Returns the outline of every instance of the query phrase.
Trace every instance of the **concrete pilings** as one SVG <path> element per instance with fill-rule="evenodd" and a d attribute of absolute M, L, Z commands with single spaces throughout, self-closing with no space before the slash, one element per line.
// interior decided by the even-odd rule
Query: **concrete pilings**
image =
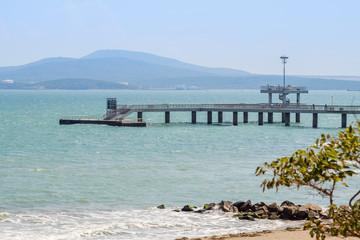
<path fill-rule="evenodd" d="M 341 126 L 342 128 L 346 128 L 347 126 L 347 115 L 343 113 L 341 119 L 342 119 L 341 122 Z"/>
<path fill-rule="evenodd" d="M 273 112 L 268 112 L 268 123 L 273 123 Z"/>
<path fill-rule="evenodd" d="M 142 122 L 143 116 L 142 112 L 138 112 L 137 114 L 138 122 Z"/>
<path fill-rule="evenodd" d="M 318 126 L 318 113 L 313 113 L 313 128 L 317 128 Z"/>
<path fill-rule="evenodd" d="M 192 124 L 196 124 L 196 111 L 192 111 L 191 114 L 192 112 L 191 116 L 192 114 Z"/>
<path fill-rule="evenodd" d="M 244 112 L 243 115 L 243 121 L 244 123 L 248 123 L 248 112 Z"/>
<path fill-rule="evenodd" d="M 223 112 L 219 111 L 218 114 L 218 123 L 223 123 Z"/>
<path fill-rule="evenodd" d="M 207 114 L 207 122 L 208 124 L 212 124 L 212 111 L 208 111 Z"/>
<path fill-rule="evenodd" d="M 263 112 L 258 112 L 258 125 L 263 125 Z"/>
<path fill-rule="evenodd" d="M 296 123 L 300 123 L 300 113 L 296 113 Z"/>
<path fill-rule="evenodd" d="M 165 123 L 170 123 L 170 113 L 171 112 L 167 111 L 165 113 Z"/>
<path fill-rule="evenodd" d="M 290 126 L 290 113 L 286 112 L 288 113 L 285 113 L 285 126 Z"/>
<path fill-rule="evenodd" d="M 233 125 L 238 125 L 238 112 L 233 112 Z"/>

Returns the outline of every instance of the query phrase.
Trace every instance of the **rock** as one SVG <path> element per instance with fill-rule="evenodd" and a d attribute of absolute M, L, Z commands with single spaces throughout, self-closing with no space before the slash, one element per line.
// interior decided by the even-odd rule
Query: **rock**
<path fill-rule="evenodd" d="M 308 216 L 309 209 L 303 206 L 302 207 L 301 205 L 295 214 L 297 219 L 306 219 Z"/>
<path fill-rule="evenodd" d="M 183 211 L 194 211 L 194 207 L 190 205 L 186 205 L 180 210 Z"/>
<path fill-rule="evenodd" d="M 245 201 L 241 200 L 239 201 L 238 201 L 234 203 L 233 202 L 233 206 L 237 207 L 239 210 L 245 203 Z"/>
<path fill-rule="evenodd" d="M 309 218 L 316 219 L 320 218 L 319 213 L 315 211 L 311 210 L 310 210 L 308 214 L 308 218 L 311 219 Z"/>
<path fill-rule="evenodd" d="M 285 201 L 281 204 L 281 207 L 288 206 L 297 206 L 292 202 L 287 200 Z"/>
<path fill-rule="evenodd" d="M 289 216 L 293 216 L 295 213 L 297 209 L 297 207 L 295 206 L 285 206 L 283 209 L 283 213 Z"/>
<path fill-rule="evenodd" d="M 343 212 L 345 212 L 350 213 L 351 211 L 350 207 L 347 205 L 340 205 L 340 208 L 339 206 L 338 211 Z"/>
<path fill-rule="evenodd" d="M 209 204 L 204 204 L 204 205 L 203 209 L 206 210 L 213 210 L 215 208 L 216 204 L 215 203 L 211 203 Z"/>
<path fill-rule="evenodd" d="M 243 213 L 245 214 L 241 214 L 239 217 L 239 219 L 244 220 L 248 220 L 252 221 L 256 220 L 253 218 L 255 217 L 254 213 Z"/>
<path fill-rule="evenodd" d="M 165 205 L 164 204 L 162 204 L 156 207 L 159 209 L 165 209 Z"/>
<path fill-rule="evenodd" d="M 244 212 L 244 211 L 248 211 L 252 207 L 251 200 L 247 200 L 245 203 L 240 206 L 237 206 L 238 210 Z"/>
<path fill-rule="evenodd" d="M 307 204 L 306 204 L 302 206 L 300 207 L 302 207 L 309 210 L 309 211 L 312 210 L 319 213 L 323 210 L 322 209 L 320 206 L 313 204 L 309 203 Z"/>
<path fill-rule="evenodd" d="M 278 211 L 278 207 L 276 202 L 273 203 L 269 205 L 268 206 L 269 211 L 272 212 L 277 212 Z"/>
<path fill-rule="evenodd" d="M 238 211 L 237 207 L 233 206 L 233 205 L 231 201 L 223 201 L 219 204 L 221 208 L 224 212 L 238 212 Z"/>

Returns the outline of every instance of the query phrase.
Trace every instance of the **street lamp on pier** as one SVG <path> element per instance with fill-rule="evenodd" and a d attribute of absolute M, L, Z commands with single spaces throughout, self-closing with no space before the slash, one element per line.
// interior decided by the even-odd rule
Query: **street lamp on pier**
<path fill-rule="evenodd" d="M 282 60 L 283 66 L 283 87 L 285 90 L 285 65 L 287 62 L 288 57 L 284 55 L 285 56 L 281 56 L 280 59 Z"/>

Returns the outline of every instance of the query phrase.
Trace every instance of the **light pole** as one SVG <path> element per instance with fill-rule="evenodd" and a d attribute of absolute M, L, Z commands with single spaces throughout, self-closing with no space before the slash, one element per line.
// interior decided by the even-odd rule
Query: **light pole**
<path fill-rule="evenodd" d="M 283 87 L 285 90 L 285 65 L 287 62 L 288 57 L 284 55 L 285 56 L 281 56 L 280 59 L 282 60 L 283 66 Z"/>

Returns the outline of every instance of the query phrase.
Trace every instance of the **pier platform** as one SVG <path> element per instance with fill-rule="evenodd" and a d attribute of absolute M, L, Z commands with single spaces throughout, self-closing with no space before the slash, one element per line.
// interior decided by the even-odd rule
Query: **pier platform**
<path fill-rule="evenodd" d="M 146 127 L 146 123 L 145 122 L 141 122 L 129 120 L 112 120 L 94 119 L 60 119 L 59 122 L 60 125 L 80 124 L 90 124 L 107 125 L 111 126 L 128 127 Z"/>

